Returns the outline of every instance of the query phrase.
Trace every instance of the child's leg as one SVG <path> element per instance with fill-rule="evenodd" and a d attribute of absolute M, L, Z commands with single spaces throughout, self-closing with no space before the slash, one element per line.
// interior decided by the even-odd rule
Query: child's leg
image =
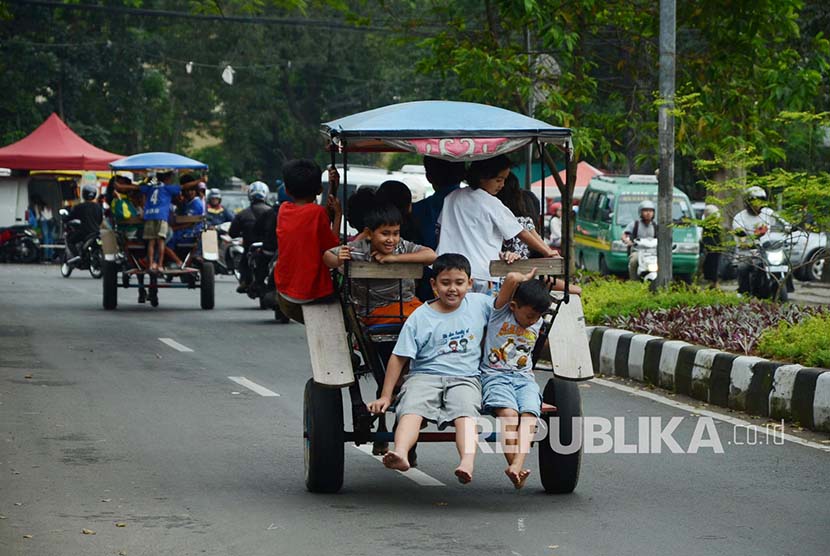
<path fill-rule="evenodd" d="M 158 268 L 163 268 L 164 259 L 165 251 L 165 238 L 159 238 L 158 241 L 159 260 L 158 264 Z"/>
<path fill-rule="evenodd" d="M 155 251 L 156 242 L 157 242 L 156 238 L 148 239 L 147 256 L 148 267 L 152 272 L 156 269 L 154 257 Z"/>
<path fill-rule="evenodd" d="M 531 413 L 522 413 L 520 417 L 518 429 L 518 450 L 513 456 L 513 460 L 505 471 L 518 490 L 523 487 L 527 478 L 530 474 L 530 470 L 524 468 L 525 459 L 530 450 L 530 445 L 535 433 L 537 417 Z"/>
<path fill-rule="evenodd" d="M 395 442 L 394 451 L 387 452 L 382 461 L 386 467 L 402 471 L 407 471 L 410 467 L 408 459 L 408 455 L 410 448 L 414 445 L 418 438 L 421 423 L 423 418 L 419 415 L 413 414 L 407 414 L 400 417 L 395 433 L 394 442 Z"/>
<path fill-rule="evenodd" d="M 518 436 L 519 414 L 516 410 L 509 408 L 498 408 L 493 411 L 498 420 L 498 424 L 499 432 L 502 433 L 502 449 L 506 459 L 508 466 L 512 465 L 515 458 L 518 447 Z"/>
<path fill-rule="evenodd" d="M 477 446 L 476 421 L 473 417 L 460 417 L 454 420 L 454 425 L 456 429 L 456 445 L 460 458 L 460 462 L 458 466 L 455 470 L 455 475 L 462 484 L 471 483 Z"/>

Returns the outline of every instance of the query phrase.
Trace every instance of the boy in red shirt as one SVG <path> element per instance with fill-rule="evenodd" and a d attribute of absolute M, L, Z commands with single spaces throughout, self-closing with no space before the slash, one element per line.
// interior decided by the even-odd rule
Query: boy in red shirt
<path fill-rule="evenodd" d="M 283 174 L 286 190 L 293 200 L 281 204 L 277 221 L 277 239 L 279 254 L 274 272 L 279 306 L 283 313 L 290 318 L 303 323 L 302 305 L 334 294 L 334 287 L 329 269 L 323 264 L 322 257 L 326 251 L 339 245 L 338 233 L 342 214 L 340 204 L 334 196 L 329 196 L 326 209 L 315 203 L 316 197 L 322 192 L 321 169 L 315 162 L 305 159 L 287 161 L 283 169 Z M 329 180 L 333 190 L 339 180 L 338 171 L 329 169 Z"/>

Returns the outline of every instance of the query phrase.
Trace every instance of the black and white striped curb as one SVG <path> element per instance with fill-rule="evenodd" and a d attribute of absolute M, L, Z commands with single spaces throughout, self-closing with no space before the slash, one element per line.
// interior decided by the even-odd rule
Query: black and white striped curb
<path fill-rule="evenodd" d="M 684 342 L 600 326 L 587 328 L 594 373 L 613 375 L 647 383 L 712 404 L 760 416 L 791 421 L 813 430 L 830 432 L 830 369 L 812 368 L 794 364 L 785 364 L 751 356 L 741 356 Z"/>

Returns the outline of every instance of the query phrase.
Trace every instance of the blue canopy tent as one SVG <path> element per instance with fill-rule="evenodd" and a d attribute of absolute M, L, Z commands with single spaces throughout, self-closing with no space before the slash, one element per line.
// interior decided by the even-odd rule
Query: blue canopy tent
<path fill-rule="evenodd" d="M 162 152 L 148 152 L 134 155 L 112 162 L 109 165 L 112 170 L 145 170 L 154 169 L 156 170 L 165 169 L 177 170 L 182 169 L 208 169 L 208 165 L 199 161 L 180 155 L 174 153 Z"/>
<path fill-rule="evenodd" d="M 416 152 L 423 155 L 457 161 L 468 161 L 487 158 L 516 150 L 533 141 L 554 144 L 569 151 L 571 146 L 571 129 L 556 127 L 536 119 L 504 109 L 475 103 L 451 101 L 416 101 L 387 106 L 352 115 L 322 124 L 322 131 L 336 150 L 352 152 Z"/>

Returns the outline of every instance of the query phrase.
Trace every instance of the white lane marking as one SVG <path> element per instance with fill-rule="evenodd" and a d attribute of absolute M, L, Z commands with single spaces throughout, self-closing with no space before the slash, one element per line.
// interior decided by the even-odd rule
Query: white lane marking
<path fill-rule="evenodd" d="M 778 430 L 758 426 L 744 420 L 724 415 L 677 401 L 665 398 L 653 392 L 643 391 L 624 385 L 598 378 L 594 378 L 591 382 L 655 401 L 659 403 L 689 412 L 702 415 L 737 426 L 743 427 L 765 435 L 784 439 L 793 443 L 827 452 L 830 452 L 830 447 L 800 438 Z"/>
<path fill-rule="evenodd" d="M 280 397 L 280 394 L 277 393 L 270 390 L 251 381 L 244 377 L 239 377 L 229 376 L 228 378 L 236 383 L 253 391 L 264 397 Z"/>
<path fill-rule="evenodd" d="M 193 352 L 194 350 L 175 341 L 170 338 L 158 338 L 160 341 L 168 346 L 181 352 Z"/>
<path fill-rule="evenodd" d="M 398 471 L 396 472 L 411 480 L 421 486 L 446 486 L 445 484 L 423 472 L 415 468 L 413 468 L 405 472 Z M 372 454 L 372 446 L 369 444 L 365 444 L 360 446 L 355 446 L 355 448 L 382 463 L 382 456 L 377 456 Z"/>

